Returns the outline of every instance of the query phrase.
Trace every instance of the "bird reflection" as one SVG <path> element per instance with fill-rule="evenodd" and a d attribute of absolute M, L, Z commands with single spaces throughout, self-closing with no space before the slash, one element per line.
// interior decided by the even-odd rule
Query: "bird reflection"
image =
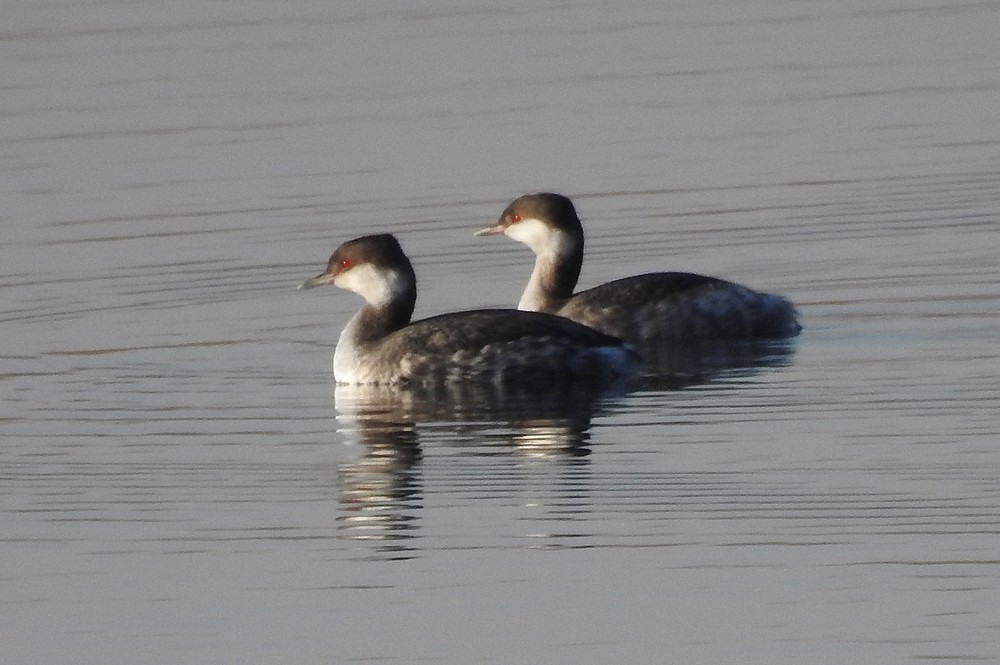
<path fill-rule="evenodd" d="M 708 384 L 723 377 L 740 376 L 752 376 L 763 370 L 789 366 L 795 353 L 796 341 L 790 339 L 737 341 L 727 340 L 710 340 L 681 343 L 649 343 L 638 348 L 645 367 L 639 386 L 639 390 L 669 390 Z"/>
<path fill-rule="evenodd" d="M 514 451 L 533 455 L 548 454 L 586 455 L 589 427 L 595 404 L 599 399 L 619 396 L 618 388 L 596 388 L 588 384 L 557 385 L 545 390 L 536 389 L 524 390 L 487 383 L 465 382 L 442 382 L 427 386 L 401 387 L 338 385 L 335 393 L 338 421 L 348 426 L 342 430 L 371 449 L 389 445 L 414 447 L 418 445 L 417 427 L 421 424 L 453 424 L 457 432 L 476 436 L 492 443 L 502 442 Z"/>
<path fill-rule="evenodd" d="M 340 467 L 342 515 L 338 518 L 342 536 L 363 546 L 370 556 L 378 558 L 412 558 L 416 550 L 417 521 L 423 498 L 423 486 L 420 471 L 422 455 L 419 439 L 420 427 L 446 428 L 460 437 L 521 455 L 570 460 L 588 456 L 589 428 L 595 402 L 609 392 L 586 386 L 565 386 L 543 392 L 528 392 L 465 382 L 413 388 L 337 385 L 335 399 L 342 434 L 363 447 L 361 457 Z"/>
<path fill-rule="evenodd" d="M 525 391 L 476 382 L 445 382 L 419 387 L 337 385 L 335 399 L 341 433 L 362 449 L 359 458 L 340 466 L 342 512 L 338 519 L 341 536 L 359 548 L 362 558 L 409 559 L 418 554 L 419 516 L 424 503 L 421 433 L 429 440 L 475 447 L 487 454 L 517 455 L 556 461 L 536 471 L 555 470 L 572 474 L 573 483 L 554 482 L 572 489 L 574 496 L 586 496 L 587 474 L 590 437 L 591 421 L 596 412 L 626 404 L 629 390 L 654 391 L 686 388 L 734 376 L 749 376 L 766 369 L 788 365 L 794 352 L 794 344 L 786 341 L 657 346 L 641 349 L 647 368 L 640 384 L 597 388 L 585 385 L 553 386 L 549 389 Z"/>
<path fill-rule="evenodd" d="M 345 511 L 338 518 L 340 532 L 353 541 L 369 541 L 375 544 L 374 553 L 382 559 L 411 559 L 414 549 L 408 542 L 415 537 L 416 529 L 415 523 L 422 500 L 422 487 L 418 471 L 421 455 L 414 423 L 398 420 L 389 412 L 376 409 L 368 413 L 359 414 L 354 421 L 354 431 L 360 432 L 364 447 L 361 458 L 341 466 L 340 471 L 342 491 L 340 499 Z"/>

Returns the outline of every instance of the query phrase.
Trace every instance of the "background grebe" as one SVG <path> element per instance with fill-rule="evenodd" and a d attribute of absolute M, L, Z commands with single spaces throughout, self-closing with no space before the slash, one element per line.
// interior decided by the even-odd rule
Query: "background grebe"
<path fill-rule="evenodd" d="M 608 380 L 630 376 L 637 372 L 637 355 L 619 340 L 555 315 L 500 309 L 454 312 L 410 323 L 416 299 L 416 280 L 411 264 L 393 235 L 383 234 L 363 237 L 343 243 L 330 257 L 326 271 L 300 285 L 300 289 L 332 284 L 361 295 L 367 301 L 341 332 L 334 356 L 334 375 L 337 382 L 361 384 L 406 384 L 458 379 L 481 379 L 495 382 L 545 385 L 555 381 Z"/>
<path fill-rule="evenodd" d="M 505 235 L 526 245 L 537 254 L 534 269 L 518 305 L 519 309 L 557 314 L 636 344 L 653 340 L 742 339 L 782 338 L 797 335 L 801 329 L 794 306 L 783 296 L 760 293 L 744 286 L 720 279 L 691 273 L 663 272 L 626 277 L 574 294 L 583 261 L 584 239 L 582 225 L 570 198 L 554 193 L 539 193 L 519 197 L 509 204 L 496 224 L 478 231 L 476 235 Z"/>

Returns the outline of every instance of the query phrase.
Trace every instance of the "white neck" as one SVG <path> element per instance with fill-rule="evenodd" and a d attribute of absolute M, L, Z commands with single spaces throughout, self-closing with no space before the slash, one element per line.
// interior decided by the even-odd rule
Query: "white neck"
<path fill-rule="evenodd" d="M 518 304 L 517 309 L 527 311 L 539 311 L 550 312 L 554 309 L 551 305 L 550 299 L 547 295 L 545 286 L 546 278 L 556 267 L 556 262 L 552 256 L 546 256 L 538 255 L 531 275 Z"/>
<path fill-rule="evenodd" d="M 346 383 L 356 383 L 359 379 L 361 362 L 356 341 L 358 334 L 358 327 L 363 313 L 359 311 L 350 320 L 341 332 L 334 354 L 333 363 L 334 377 L 337 382 Z"/>
<path fill-rule="evenodd" d="M 554 294 L 555 286 L 558 282 L 558 272 L 568 258 L 580 250 L 578 243 L 568 234 L 553 228 L 534 218 L 529 218 L 508 227 L 505 232 L 507 236 L 528 246 L 537 255 L 532 274 L 518 304 L 518 309 L 529 311 L 556 312 L 566 300 L 556 298 Z"/>

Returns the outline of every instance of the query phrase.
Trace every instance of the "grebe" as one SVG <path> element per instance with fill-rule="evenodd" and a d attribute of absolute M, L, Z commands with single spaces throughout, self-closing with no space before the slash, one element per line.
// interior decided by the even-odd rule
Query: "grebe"
<path fill-rule="evenodd" d="M 346 242 L 333 253 L 324 272 L 300 285 L 300 289 L 332 284 L 361 295 L 367 301 L 341 332 L 334 356 L 333 368 L 336 382 L 359 384 L 424 384 L 445 380 L 476 379 L 523 387 L 549 385 L 557 381 L 611 381 L 637 373 L 637 354 L 621 341 L 566 319 L 546 314 L 500 309 L 456 312 L 410 322 L 416 299 L 416 278 L 412 267 L 394 235 L 371 235 Z"/>
<path fill-rule="evenodd" d="M 582 263 L 584 247 L 583 229 L 573 204 L 567 197 L 552 193 L 539 193 L 519 197 L 509 204 L 495 225 L 479 230 L 476 235 L 505 235 L 528 246 L 536 255 L 534 270 L 518 305 L 518 309 L 556 314 L 636 344 L 657 340 L 754 339 L 792 337 L 801 331 L 795 307 L 783 296 L 760 293 L 741 285 L 717 278 L 690 273 L 662 272 L 626 277 L 574 294 Z"/>

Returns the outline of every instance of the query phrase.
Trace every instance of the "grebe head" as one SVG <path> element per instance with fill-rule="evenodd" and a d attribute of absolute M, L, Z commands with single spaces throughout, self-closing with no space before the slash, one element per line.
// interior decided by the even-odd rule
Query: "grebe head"
<path fill-rule="evenodd" d="M 343 243 L 331 256 L 324 272 L 302 283 L 299 288 L 305 289 L 330 284 L 352 291 L 362 296 L 368 304 L 378 308 L 403 300 L 411 301 L 410 311 L 415 300 L 415 277 L 412 266 L 395 237 L 389 233 L 363 237 Z"/>
<path fill-rule="evenodd" d="M 480 230 L 475 235 L 505 235 L 528 246 L 538 256 L 561 258 L 583 253 L 583 229 L 571 199 L 559 194 L 545 192 L 521 196 L 510 203 L 503 212 L 496 224 Z"/>

